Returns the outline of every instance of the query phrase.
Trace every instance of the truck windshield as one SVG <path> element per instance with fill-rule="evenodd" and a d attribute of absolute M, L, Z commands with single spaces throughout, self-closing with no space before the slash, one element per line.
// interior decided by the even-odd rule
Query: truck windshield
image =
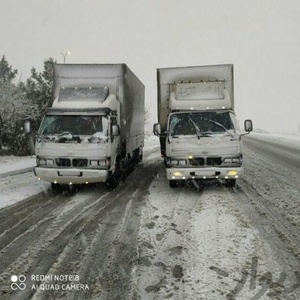
<path fill-rule="evenodd" d="M 205 136 L 209 136 L 219 134 L 227 134 L 231 135 L 230 130 L 235 130 L 235 123 L 236 123 L 234 114 L 227 111 L 225 112 L 209 112 L 179 113 L 175 113 L 170 116 L 169 127 L 169 132 L 171 136 L 188 135 L 197 135 L 198 137 Z"/>
<path fill-rule="evenodd" d="M 96 134 L 100 134 L 107 137 L 108 123 L 108 119 L 104 116 L 90 116 L 68 115 L 46 115 L 43 120 L 39 130 L 39 134 L 44 135 L 59 135 L 67 132 L 73 135 L 86 135 L 90 136 Z"/>

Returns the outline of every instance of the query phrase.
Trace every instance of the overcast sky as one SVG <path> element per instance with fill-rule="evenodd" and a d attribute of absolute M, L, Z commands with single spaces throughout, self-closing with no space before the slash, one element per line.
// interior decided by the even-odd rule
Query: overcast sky
<path fill-rule="evenodd" d="M 235 81 L 235 103 L 237 116 L 241 123 L 247 118 L 252 118 L 255 127 L 274 132 L 299 132 L 300 121 L 300 0 L 135 0 L 6 0 L 0 0 L 0 56 L 5 55 L 8 62 L 17 72 L 23 82 L 30 75 L 30 71 L 33 66 L 39 71 L 43 71 L 43 62 L 51 57 L 61 64 L 64 56 L 60 53 L 72 52 L 66 58 L 66 63 L 126 63 L 146 86 L 146 104 L 152 113 L 151 124 L 156 121 L 156 68 L 169 67 L 234 63 Z"/>

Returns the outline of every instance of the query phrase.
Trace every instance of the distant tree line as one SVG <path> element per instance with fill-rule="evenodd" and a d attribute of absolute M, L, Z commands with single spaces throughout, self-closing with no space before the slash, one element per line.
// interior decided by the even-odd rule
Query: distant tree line
<path fill-rule="evenodd" d="M 36 133 L 42 117 L 45 111 L 46 107 L 51 106 L 52 102 L 53 68 L 56 62 L 52 57 L 44 62 L 44 71 L 39 73 L 35 68 L 31 68 L 31 76 L 25 82 L 17 81 L 16 77 L 19 72 L 11 67 L 3 54 L 0 64 L 0 155 L 28 155 L 32 153 L 32 147 L 30 147 L 30 143 Z M 32 127 L 32 131 L 29 135 L 24 133 L 24 122 L 30 120 Z"/>

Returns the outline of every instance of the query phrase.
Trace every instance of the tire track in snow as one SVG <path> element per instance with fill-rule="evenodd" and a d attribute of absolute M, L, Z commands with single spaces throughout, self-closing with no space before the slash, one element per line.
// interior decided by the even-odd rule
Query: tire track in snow
<path fill-rule="evenodd" d="M 43 230 L 40 227 L 44 223 L 48 224 L 47 221 L 51 220 L 53 216 L 49 218 L 47 215 L 50 215 L 52 211 L 56 210 L 63 205 L 69 200 L 58 195 L 49 194 L 45 196 L 42 193 L 22 202 L 18 205 L 14 205 L 13 207 L 9 207 L 2 210 L 0 216 L 1 220 L 4 220 L 0 224 L 0 252 L 9 246 L 9 244 L 13 241 L 18 237 L 22 235 L 26 237 L 26 233 L 31 232 L 36 229 L 35 227 L 39 227 L 38 230 L 41 232 Z M 1 272 L 1 268 L 4 268 L 4 266 L 0 261 L 0 274 Z M 13 259 L 12 253 L 10 251 L 10 258 Z M 10 216 L 10 218 L 4 217 L 8 215 Z M 15 244 L 14 248 L 19 248 Z M 36 233 L 37 237 L 38 235 L 37 231 Z"/>
<path fill-rule="evenodd" d="M 88 213 L 88 209 L 92 210 L 102 201 L 98 194 L 88 194 L 83 198 L 79 193 L 66 201 L 65 205 L 60 205 L 52 211 L 48 211 L 48 215 L 43 218 L 26 230 L 20 235 L 2 251 L 0 259 L 5 270 L 5 274 L 25 274 L 31 271 L 31 274 L 44 274 L 44 269 L 52 262 L 59 253 L 59 249 L 62 249 L 64 244 L 68 244 L 68 236 L 71 236 L 74 229 L 71 223 L 78 223 L 82 222 L 84 212 Z M 40 273 L 34 273 L 34 267 L 39 266 Z M 65 197 L 61 195 L 56 197 L 64 202 Z"/>
<path fill-rule="evenodd" d="M 186 188 L 170 189 L 165 176 L 165 167 L 161 164 L 158 176 L 153 183 L 150 190 L 150 198 L 143 210 L 143 223 L 141 224 L 138 249 L 139 257 L 137 264 L 134 269 L 136 279 L 135 286 L 135 299 L 184 299 L 184 285 L 182 281 L 184 274 L 184 262 L 189 259 L 189 253 L 186 243 L 186 234 L 188 229 L 191 213 L 201 198 L 201 193 L 196 193 L 192 190 Z"/>
<path fill-rule="evenodd" d="M 252 186 L 243 179 L 239 184 L 241 190 L 237 201 L 243 202 L 243 207 L 246 208 L 245 212 L 251 219 L 253 223 L 252 225 L 258 229 L 264 237 L 266 241 L 272 245 L 274 249 L 280 250 L 281 258 L 286 266 L 292 267 L 292 269 L 298 268 L 300 271 L 300 232 L 299 227 L 284 216 L 283 212 L 279 209 L 267 198 L 251 187 Z M 295 259 L 291 259 L 293 255 Z"/>
<path fill-rule="evenodd" d="M 154 181 L 151 187 L 149 203 L 143 210 L 143 219 L 145 220 L 140 229 L 139 249 L 139 260 L 134 269 L 136 276 L 136 299 L 150 300 L 157 299 L 173 299 L 177 300 L 186 299 L 194 300 L 203 299 L 224 299 L 228 296 L 239 292 L 235 288 L 243 270 L 250 272 L 252 259 L 259 259 L 258 278 L 263 278 L 263 274 L 269 272 L 276 277 L 282 271 L 289 271 L 281 266 L 281 260 L 276 257 L 269 257 L 272 253 L 268 240 L 257 227 L 262 226 L 263 229 L 272 224 L 272 220 L 265 220 L 264 224 L 256 226 L 252 222 L 251 214 L 245 210 L 247 202 L 251 202 L 251 197 L 239 186 L 234 189 L 226 187 L 219 183 L 215 184 L 206 183 L 202 193 L 197 193 L 187 188 L 169 189 L 167 181 L 164 175 L 164 167 L 160 171 L 161 178 Z M 252 299 L 261 288 L 257 285 L 255 290 L 249 290 L 247 284 L 244 289 L 240 292 L 237 299 Z M 274 285 L 267 291 L 272 295 L 279 295 L 278 286 Z M 287 280 L 287 285 L 295 282 L 293 271 Z M 253 212 L 256 216 L 262 219 L 254 210 Z M 247 182 L 246 186 L 252 188 Z"/>
<path fill-rule="evenodd" d="M 103 217 L 91 242 L 89 249 L 82 258 L 82 262 L 78 271 L 82 278 L 88 278 L 92 283 L 92 288 L 88 291 L 83 291 L 75 294 L 69 295 L 70 299 L 130 299 L 131 289 L 131 274 L 133 265 L 137 258 L 136 248 L 137 240 L 140 224 L 141 210 L 148 194 L 148 188 L 154 177 L 157 172 L 157 164 L 153 164 L 146 167 L 141 165 L 127 180 L 129 181 L 118 196 L 117 194 L 116 205 L 109 210 Z M 141 178 L 139 181 L 135 178 Z"/>
<path fill-rule="evenodd" d="M 295 173 L 292 169 L 286 168 L 282 161 L 274 159 L 273 155 L 269 155 L 270 149 L 265 152 L 259 147 L 259 151 L 255 150 L 259 140 L 254 143 L 247 141 L 247 148 L 245 154 L 245 174 L 239 184 L 245 196 L 248 200 L 248 207 L 250 202 L 253 205 L 247 209 L 252 209 L 252 213 L 256 212 L 258 224 L 262 224 L 263 219 L 272 229 L 273 242 L 281 240 L 286 248 L 287 253 L 292 253 L 300 263 L 300 251 L 299 247 L 300 243 L 300 174 Z M 280 150 L 277 154 L 277 148 L 273 146 L 273 151 L 277 155 L 281 155 Z M 270 233 L 266 236 L 272 242 Z"/>
<path fill-rule="evenodd" d="M 139 210 L 141 210 L 142 201 L 147 193 L 147 187 L 151 182 L 154 176 L 151 172 L 156 172 L 157 166 L 153 165 L 150 169 L 142 166 L 134 171 L 127 179 L 123 185 L 108 193 L 101 196 L 97 193 L 80 193 L 76 195 L 54 215 L 47 229 L 41 232 L 33 245 L 29 243 L 25 248 L 19 250 L 19 257 L 4 271 L 8 274 L 68 274 L 80 274 L 82 279 L 91 286 L 91 293 L 97 293 L 97 288 L 93 288 L 98 284 L 103 287 L 99 294 L 108 293 L 112 299 L 121 299 L 120 296 L 129 291 L 130 274 L 131 266 L 135 258 L 134 253 L 136 246 L 136 239 L 139 227 Z M 14 293 L 15 299 L 43 299 L 55 296 L 64 299 L 64 293 L 61 291 L 56 294 L 55 292 L 39 291 L 34 295 L 34 291 L 27 290 Z M 68 297 L 81 300 L 84 295 L 76 290 L 75 294 L 68 292 Z M 126 269 L 129 274 L 125 278 L 118 277 Z M 100 277 L 95 275 L 99 270 L 103 273 Z M 111 252 L 116 254 L 107 259 Z M 117 286 L 118 288 L 112 290 L 110 286 Z M 140 182 L 133 180 L 136 178 L 141 178 Z M 31 240 L 29 233 L 27 239 Z M 119 267 L 122 262 L 124 267 Z M 24 259 L 28 260 L 24 264 Z"/>
<path fill-rule="evenodd" d="M 46 205 L 54 199 L 55 195 L 52 193 L 40 193 L 15 204 L 0 209 L 0 230 L 1 232 L 9 228 L 17 223 L 23 219 L 24 219 L 34 211 L 38 209 L 42 206 Z M 6 216 L 10 216 L 9 218 Z"/>

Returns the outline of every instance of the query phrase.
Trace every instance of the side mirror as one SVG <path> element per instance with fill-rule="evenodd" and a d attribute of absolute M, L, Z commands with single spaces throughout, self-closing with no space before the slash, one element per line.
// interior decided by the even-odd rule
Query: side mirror
<path fill-rule="evenodd" d="M 120 135 L 120 130 L 118 125 L 113 125 L 112 128 L 112 134 L 115 138 L 116 137 Z"/>
<path fill-rule="evenodd" d="M 153 126 L 153 131 L 154 135 L 158 136 L 161 135 L 161 128 L 159 123 L 155 123 Z"/>
<path fill-rule="evenodd" d="M 24 133 L 30 133 L 31 131 L 31 124 L 29 120 L 27 120 L 26 122 L 25 120 L 24 127 Z"/>
<path fill-rule="evenodd" d="M 252 120 L 245 120 L 244 123 L 244 127 L 245 131 L 249 133 L 250 132 L 254 129 L 253 128 Z"/>

